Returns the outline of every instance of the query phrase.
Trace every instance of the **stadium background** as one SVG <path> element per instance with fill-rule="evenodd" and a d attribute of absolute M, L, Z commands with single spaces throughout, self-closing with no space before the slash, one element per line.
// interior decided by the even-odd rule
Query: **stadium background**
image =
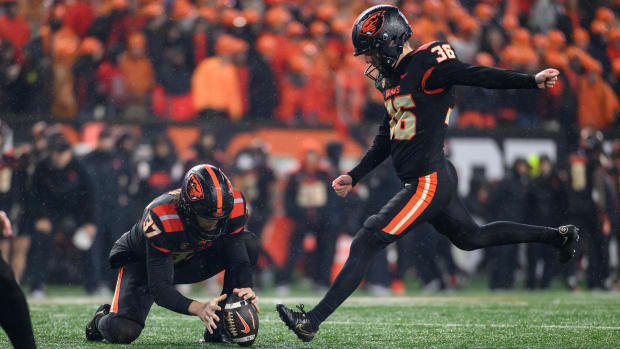
<path fill-rule="evenodd" d="M 352 198 L 342 201 L 330 192 L 330 180 L 356 163 L 383 114 L 382 97 L 362 74 L 366 64 L 351 55 L 350 29 L 354 18 L 374 1 L 105 1 L 3 1 L 0 22 L 0 96 L 2 161 L 0 165 L 0 208 L 10 213 L 19 236 L 2 242 L 3 256 L 11 261 L 23 283 L 36 296 L 46 296 L 46 283 L 84 285 L 87 292 L 105 294 L 113 287 L 114 273 L 106 268 L 105 257 L 111 242 L 136 222 L 144 205 L 162 192 L 178 185 L 184 170 L 201 161 L 219 165 L 250 200 L 253 213 L 249 228 L 261 236 L 265 251 L 257 277 L 261 287 L 279 286 L 278 292 L 285 295 L 294 268 L 317 289 L 324 289 L 346 255 L 348 235 L 356 231 L 362 219 L 382 205 L 400 185 L 387 164 L 367 179 Z M 374 294 L 402 293 L 411 284 L 428 291 L 467 287 L 468 281 L 481 275 L 492 289 L 548 287 L 550 276 L 560 281 L 560 287 L 614 289 L 617 277 L 618 202 L 620 149 L 618 121 L 620 80 L 620 3 L 613 1 L 544 0 L 472 1 L 396 1 L 412 25 L 414 46 L 433 40 L 447 40 L 464 62 L 491 65 L 532 73 L 548 66 L 561 70 L 559 83 L 552 91 L 490 91 L 474 88 L 458 88 L 446 149 L 460 171 L 460 194 L 479 221 L 502 219 L 551 225 L 569 222 L 581 224 L 586 242 L 577 263 L 561 269 L 554 263 L 553 251 L 521 247 L 500 247 L 476 253 L 459 252 L 426 226 L 378 258 L 369 273 L 365 287 Z M 35 179 L 54 171 L 39 164 L 70 149 L 76 165 L 56 169 L 57 183 L 48 183 L 48 189 L 66 181 L 83 183 L 60 200 Z M 603 197 L 592 199 L 592 192 L 583 193 L 580 178 L 591 175 L 582 164 L 592 162 L 609 185 Z M 91 222 L 97 229 L 92 247 L 76 248 L 88 227 Z M 592 129 L 604 133 L 603 154 L 591 154 L 597 136 Z M 541 176 L 540 161 L 548 155 L 554 169 L 549 177 Z M 302 258 L 287 260 L 291 246 Z"/>

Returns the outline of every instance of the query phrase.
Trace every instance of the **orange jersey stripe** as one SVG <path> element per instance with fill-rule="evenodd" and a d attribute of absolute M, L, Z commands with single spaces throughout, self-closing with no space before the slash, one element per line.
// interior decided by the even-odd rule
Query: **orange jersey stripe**
<path fill-rule="evenodd" d="M 435 94 L 440 93 L 444 91 L 444 88 L 440 88 L 432 90 L 426 90 L 426 82 L 428 78 L 432 72 L 435 68 L 435 66 L 433 66 L 426 71 L 423 77 L 421 84 L 422 90 L 427 94 Z"/>
<path fill-rule="evenodd" d="M 425 50 L 431 45 L 437 42 L 438 41 L 431 41 L 433 42 L 429 42 L 423 45 L 422 45 L 416 49 L 413 53 L 417 53 L 417 52 Z"/>
<path fill-rule="evenodd" d="M 180 219 L 167 219 L 161 221 L 166 232 L 173 232 L 185 230 L 184 229 L 183 225 Z"/>
<path fill-rule="evenodd" d="M 417 186 L 415 194 L 413 196 L 401 210 L 390 222 L 387 226 L 382 229 L 385 233 L 393 230 L 399 222 L 403 220 L 407 214 L 407 213 L 411 211 L 415 204 L 420 198 L 422 194 L 424 186 L 424 181 L 420 179 Z"/>
<path fill-rule="evenodd" d="M 236 234 L 242 231 L 244 227 L 243 226 L 239 228 L 238 229 L 230 233 L 231 234 Z"/>
<path fill-rule="evenodd" d="M 230 219 L 238 217 L 243 215 L 245 212 L 243 203 L 235 203 L 232 211 L 230 215 Z"/>
<path fill-rule="evenodd" d="M 423 213 L 434 197 L 437 183 L 437 175 L 436 172 L 420 178 L 418 184 L 415 195 L 412 198 L 392 221 L 384 228 L 382 230 L 387 233 L 393 235 L 399 235 L 404 231 Z"/>
<path fill-rule="evenodd" d="M 152 209 L 153 212 L 159 217 L 173 214 L 177 214 L 176 208 L 174 203 L 169 203 L 171 204 L 166 204 L 158 206 Z"/>
<path fill-rule="evenodd" d="M 121 267 L 118 274 L 116 286 L 111 309 L 110 308 L 110 312 L 115 313 L 119 312 L 118 311 L 118 303 L 120 291 L 121 283 L 124 267 Z"/>
<path fill-rule="evenodd" d="M 223 215 L 223 204 L 222 191 L 221 186 L 214 171 L 208 166 L 204 166 L 210 175 L 213 181 L 216 190 L 217 202 L 217 208 L 216 215 Z"/>
<path fill-rule="evenodd" d="M 160 247 L 157 246 L 151 243 L 151 246 L 160 251 L 166 253 L 170 253 L 171 251 L 171 250 Z"/>
<path fill-rule="evenodd" d="M 425 198 L 424 196 L 421 200 L 421 203 L 418 208 L 399 229 L 395 233 L 395 235 L 399 235 L 417 219 L 425 210 L 432 200 L 434 196 L 436 187 L 436 173 L 434 173 L 434 181 L 432 176 L 431 178 L 431 182 Z"/>

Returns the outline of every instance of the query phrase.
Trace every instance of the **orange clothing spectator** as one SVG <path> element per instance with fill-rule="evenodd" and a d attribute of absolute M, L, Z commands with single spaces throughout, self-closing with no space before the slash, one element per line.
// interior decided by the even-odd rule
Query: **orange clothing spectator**
<path fill-rule="evenodd" d="M 87 34 L 87 32 L 91 25 L 94 20 L 94 12 L 92 7 L 89 3 L 79 0 L 66 7 L 66 13 L 64 19 L 64 24 L 70 27 L 80 38 L 84 38 Z"/>
<path fill-rule="evenodd" d="M 22 48 L 30 39 L 30 33 L 28 23 L 25 18 L 17 14 L 17 4 L 12 2 L 6 4 L 6 13 L 0 17 L 0 40 L 5 40 L 11 42 L 15 48 L 18 62 L 23 62 L 23 57 Z"/>
<path fill-rule="evenodd" d="M 431 41 L 440 40 L 444 41 L 450 33 L 450 29 L 446 23 L 445 14 L 445 8 L 439 0 L 425 0 L 422 5 L 423 15 L 413 22 L 411 27 L 416 28 L 413 33 L 413 38 L 419 42 L 416 44 L 424 44 Z"/>
<path fill-rule="evenodd" d="M 439 40 L 446 40 L 446 37 L 450 34 L 450 30 L 444 20 L 438 19 L 435 20 L 428 17 L 424 16 L 412 23 L 412 28 L 417 28 L 413 35 L 414 39 L 418 41 L 419 44 L 423 44 L 434 41 Z"/>
<path fill-rule="evenodd" d="M 243 41 L 228 35 L 222 35 L 218 40 L 216 44 L 216 50 L 217 56 L 205 59 L 198 65 L 193 74 L 191 82 L 194 106 L 197 111 L 212 110 L 226 113 L 233 120 L 239 120 L 243 114 L 243 94 L 241 90 L 241 84 L 238 70 L 233 62 L 233 56 L 243 53 L 247 50 L 247 44 Z"/>
<path fill-rule="evenodd" d="M 72 73 L 72 68 L 77 56 L 79 43 L 79 39 L 75 33 L 67 26 L 62 26 L 54 35 L 52 40 L 53 64 L 53 72 L 54 76 L 53 89 L 54 92 L 52 106 L 52 114 L 62 118 L 69 118 L 74 116 L 77 112 L 77 101 L 74 92 L 74 81 Z"/>
<path fill-rule="evenodd" d="M 620 58 L 620 28 L 614 27 L 609 30 L 607 34 L 607 55 L 610 61 Z"/>
<path fill-rule="evenodd" d="M 287 68 L 287 62 L 292 52 L 297 52 L 296 48 L 285 35 L 278 35 L 271 33 L 262 33 L 257 39 L 256 43 L 258 51 L 267 57 L 271 65 L 276 80 L 279 84 L 282 80 Z"/>
<path fill-rule="evenodd" d="M 353 124 L 356 125 L 360 123 L 362 118 L 363 109 L 366 101 L 365 94 L 367 86 L 366 77 L 358 72 L 365 70 L 365 64 L 359 59 L 349 55 L 345 58 L 344 67 L 337 72 L 335 81 L 336 85 L 335 94 L 338 119 L 349 125 Z"/>
<path fill-rule="evenodd" d="M 305 117 L 310 117 L 308 109 L 316 102 L 307 95 L 308 83 L 309 78 L 308 74 L 311 64 L 310 60 L 304 55 L 298 53 L 289 57 L 287 61 L 287 70 L 282 76 L 279 82 L 280 98 L 276 113 L 278 118 L 282 121 L 290 123 L 294 122 L 296 116 L 301 115 Z"/>
<path fill-rule="evenodd" d="M 130 97 L 142 98 L 151 90 L 154 85 L 154 74 L 152 65 L 150 61 L 145 55 L 145 47 L 146 43 L 143 34 L 135 33 L 129 39 L 128 51 L 124 53 L 120 60 L 120 69 L 125 79 L 125 83 Z"/>
<path fill-rule="evenodd" d="M 113 105 L 117 106 L 121 106 L 126 102 L 127 96 L 126 82 L 120 68 L 111 61 L 105 61 L 99 65 L 96 74 L 97 81 L 100 89 L 102 89 L 105 94 Z"/>
<path fill-rule="evenodd" d="M 241 118 L 243 105 L 237 71 L 232 63 L 223 61 L 220 57 L 212 57 L 202 61 L 195 70 L 192 79 L 192 90 L 195 109 L 199 111 L 209 109 L 226 112 L 232 120 L 237 120 Z"/>
<path fill-rule="evenodd" d="M 600 75 L 600 64 L 595 61 L 585 68 L 589 71 L 580 78 L 578 96 L 579 100 L 578 115 L 578 119 L 580 128 L 592 128 L 600 130 L 608 127 L 613 123 L 617 113 L 620 109 L 620 102 L 611 87 L 604 81 Z"/>
<path fill-rule="evenodd" d="M 337 47 L 329 47 L 329 45 L 320 50 L 318 54 L 310 58 L 311 63 L 308 70 L 308 84 L 305 90 L 303 113 L 306 121 L 312 123 L 333 124 L 337 116 L 335 100 L 335 80 L 336 70 L 333 65 L 337 63 L 335 60 L 339 57 Z"/>

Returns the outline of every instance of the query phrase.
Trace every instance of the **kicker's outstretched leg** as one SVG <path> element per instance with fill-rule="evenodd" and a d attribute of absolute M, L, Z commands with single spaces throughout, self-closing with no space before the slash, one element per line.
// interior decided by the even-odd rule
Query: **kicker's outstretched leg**
<path fill-rule="evenodd" d="M 454 195 L 447 207 L 437 216 L 429 221 L 437 230 L 448 237 L 454 245 L 464 250 L 473 250 L 487 247 L 510 244 L 537 242 L 552 245 L 558 249 L 558 258 L 561 263 L 567 263 L 575 254 L 579 238 L 579 229 L 573 225 L 567 225 L 556 228 L 530 225 L 503 221 L 494 222 L 479 226 L 472 218 L 457 195 Z"/>
<path fill-rule="evenodd" d="M 281 318 L 285 323 L 302 341 L 307 342 L 311 341 L 314 337 L 319 328 L 319 325 L 341 305 L 357 288 L 360 284 L 369 265 L 375 255 L 387 245 L 387 243 L 380 241 L 371 229 L 363 227 L 357 234 L 352 243 L 350 250 L 350 254 L 345 264 L 327 293 L 318 305 L 309 312 L 305 312 L 303 305 L 298 306 L 299 312 L 292 310 L 279 303 L 276 308 Z"/>

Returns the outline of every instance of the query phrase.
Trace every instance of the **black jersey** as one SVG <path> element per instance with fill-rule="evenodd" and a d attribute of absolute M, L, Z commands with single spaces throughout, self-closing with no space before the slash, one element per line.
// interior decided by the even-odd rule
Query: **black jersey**
<path fill-rule="evenodd" d="M 534 76 L 491 67 L 473 66 L 459 61 L 450 45 L 445 42 L 431 42 L 420 47 L 404 57 L 397 67 L 394 75 L 379 82 L 378 86 L 383 94 L 386 113 L 373 144 L 357 166 L 350 173 L 354 185 L 365 175 L 391 155 L 394 166 L 401 181 L 408 182 L 437 170 L 444 162 L 443 145 L 449 119 L 454 103 L 453 85 L 466 85 L 500 89 L 523 88 L 537 88 Z"/>
<path fill-rule="evenodd" d="M 127 250 L 130 261 L 145 261 L 149 289 L 154 295 L 156 304 L 174 311 L 186 314 L 191 300 L 180 294 L 173 286 L 174 271 L 182 267 L 197 253 L 211 247 L 214 242 L 200 239 L 197 232 L 192 231 L 192 227 L 186 227 L 184 221 L 177 210 L 175 202 L 178 197 L 180 188 L 162 195 L 153 200 L 145 209 L 141 220 L 136 224 L 116 242 L 111 253 L 111 261 L 114 254 L 120 254 Z M 231 271 L 236 274 L 239 287 L 251 287 L 251 268 L 250 263 L 243 240 L 235 237 L 244 230 L 248 217 L 246 202 L 240 191 L 233 189 L 234 207 L 228 219 L 225 223 L 224 235 L 217 239 L 222 239 L 227 258 L 229 259 Z"/>
<path fill-rule="evenodd" d="M 190 259 L 195 253 L 210 247 L 212 243 L 198 238 L 198 233 L 185 226 L 176 208 L 175 199 L 178 195 L 177 190 L 163 194 L 156 198 L 146 207 L 142 218 L 130 231 L 128 239 L 128 246 L 133 256 L 139 258 L 145 256 L 147 243 L 154 250 L 171 255 L 175 266 Z M 247 209 L 244 197 L 240 191 L 233 189 L 234 205 L 223 235 L 233 235 L 242 231 L 247 221 Z"/>

